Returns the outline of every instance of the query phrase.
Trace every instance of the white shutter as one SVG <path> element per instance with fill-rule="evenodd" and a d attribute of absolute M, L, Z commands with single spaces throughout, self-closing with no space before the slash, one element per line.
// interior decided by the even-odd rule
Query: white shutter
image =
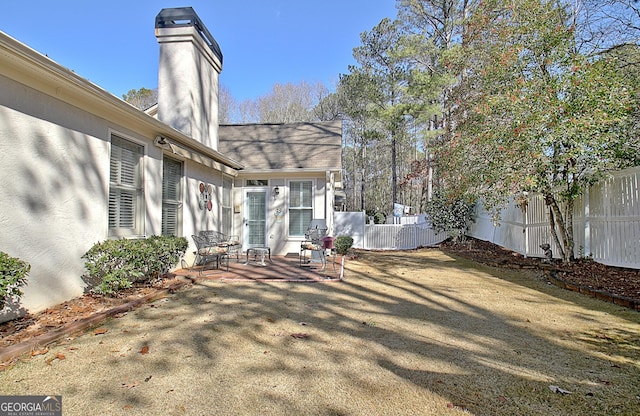
<path fill-rule="evenodd" d="M 221 230 L 226 236 L 232 234 L 232 180 L 230 177 L 224 176 L 223 179 L 222 197 L 221 210 Z"/>
<path fill-rule="evenodd" d="M 162 235 L 180 235 L 181 210 L 182 204 L 182 162 L 165 157 L 163 161 L 163 170 L 162 187 L 163 191 L 162 198 Z"/>
<path fill-rule="evenodd" d="M 117 236 L 138 235 L 142 234 L 142 218 L 143 192 L 141 176 L 143 147 L 116 136 L 112 136 L 110 163 L 110 183 L 108 207 L 108 220 L 110 235 Z"/>

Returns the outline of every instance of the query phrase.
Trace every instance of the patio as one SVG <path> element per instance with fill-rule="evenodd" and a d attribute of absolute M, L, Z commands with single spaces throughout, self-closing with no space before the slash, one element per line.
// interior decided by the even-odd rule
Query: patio
<path fill-rule="evenodd" d="M 263 266 L 259 259 L 255 260 L 251 258 L 247 264 L 244 254 L 237 259 L 233 257 L 229 259 L 229 271 L 226 270 L 226 262 L 223 262 L 217 270 L 214 265 L 208 263 L 205 267 L 199 266 L 177 270 L 175 274 L 182 276 L 188 276 L 208 280 L 241 281 L 275 281 L 298 282 L 319 282 L 338 281 L 342 280 L 344 264 L 342 256 L 328 257 L 326 266 L 323 270 L 321 263 L 301 264 L 297 253 L 291 253 L 285 256 L 271 256 L 271 260 L 266 259 Z"/>

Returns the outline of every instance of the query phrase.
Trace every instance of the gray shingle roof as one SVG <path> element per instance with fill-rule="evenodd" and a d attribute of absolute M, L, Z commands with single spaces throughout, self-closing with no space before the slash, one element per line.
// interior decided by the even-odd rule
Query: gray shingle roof
<path fill-rule="evenodd" d="M 258 124 L 220 125 L 218 133 L 218 151 L 224 155 L 240 162 L 249 170 L 294 170 L 298 169 L 325 170 L 341 169 L 342 121 L 329 121 L 327 122 L 278 124 Z"/>

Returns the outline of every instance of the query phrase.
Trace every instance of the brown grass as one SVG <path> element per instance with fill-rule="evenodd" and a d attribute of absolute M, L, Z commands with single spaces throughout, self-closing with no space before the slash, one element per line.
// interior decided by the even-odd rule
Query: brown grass
<path fill-rule="evenodd" d="M 408 252 L 360 253 L 360 258 L 347 262 L 344 282 L 310 283 L 235 281 L 209 281 L 191 287 L 105 324 L 106 332 L 94 336 L 94 332 L 51 346 L 46 354 L 29 358 L 0 374 L 1 394 L 62 394 L 64 415 L 109 414 L 385 415 L 450 414 L 505 415 L 628 415 L 640 413 L 640 313 L 548 285 L 535 275 L 495 269 L 445 255 L 436 249 Z M 558 386 L 572 394 L 554 393 L 549 386 Z"/>

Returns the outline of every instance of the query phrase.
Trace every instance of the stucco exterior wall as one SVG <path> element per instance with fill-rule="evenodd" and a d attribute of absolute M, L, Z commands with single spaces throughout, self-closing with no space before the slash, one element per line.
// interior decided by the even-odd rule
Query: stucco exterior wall
<path fill-rule="evenodd" d="M 29 262 L 32 267 L 24 293 L 22 305 L 31 311 L 37 311 L 81 294 L 83 290 L 82 274 L 83 270 L 82 254 L 94 243 L 104 238 L 107 230 L 105 196 L 108 191 L 109 165 L 108 127 L 106 122 L 6 78 L 0 76 L 0 141 L 0 152 L 2 156 L 0 190 L 0 250 Z"/>
<path fill-rule="evenodd" d="M 198 32 L 192 27 L 156 29 L 156 36 L 160 45 L 160 56 L 158 82 L 158 118 L 189 136 L 214 149 L 218 150 L 218 81 L 221 64 L 215 57 Z"/>
<path fill-rule="evenodd" d="M 220 203 L 222 184 L 222 173 L 192 162 L 185 165 L 185 177 L 183 182 L 184 186 L 183 190 L 184 194 L 183 223 L 182 235 L 186 237 L 189 241 L 190 246 L 185 256 L 185 260 L 188 265 L 192 265 L 194 257 L 195 245 L 191 236 L 202 230 L 219 230 L 220 212 Z M 201 182 L 207 187 L 211 186 L 212 192 L 211 191 L 212 210 L 209 210 L 206 206 L 202 207 L 200 204 L 201 197 L 199 188 Z"/>
<path fill-rule="evenodd" d="M 96 243 L 108 238 L 108 209 L 110 138 L 114 134 L 144 146 L 144 228 L 141 237 L 161 234 L 162 202 L 162 166 L 163 150 L 153 145 L 154 135 L 135 133 L 135 126 L 128 128 L 96 116 L 0 75 L 0 146 L 2 156 L 0 190 L 0 250 L 31 263 L 31 269 L 20 305 L 24 310 L 3 311 L 1 322 L 27 310 L 34 313 L 82 294 L 85 288 L 83 280 L 84 262 L 81 256 Z M 220 190 L 222 186 L 222 173 L 168 152 L 169 156 L 183 161 L 183 187 L 182 234 L 193 245 L 190 235 L 200 229 L 218 229 Z M 199 186 L 201 182 L 212 186 L 213 211 L 202 210 L 199 205 Z M 191 262 L 193 247 L 189 247 L 186 261 Z"/>

